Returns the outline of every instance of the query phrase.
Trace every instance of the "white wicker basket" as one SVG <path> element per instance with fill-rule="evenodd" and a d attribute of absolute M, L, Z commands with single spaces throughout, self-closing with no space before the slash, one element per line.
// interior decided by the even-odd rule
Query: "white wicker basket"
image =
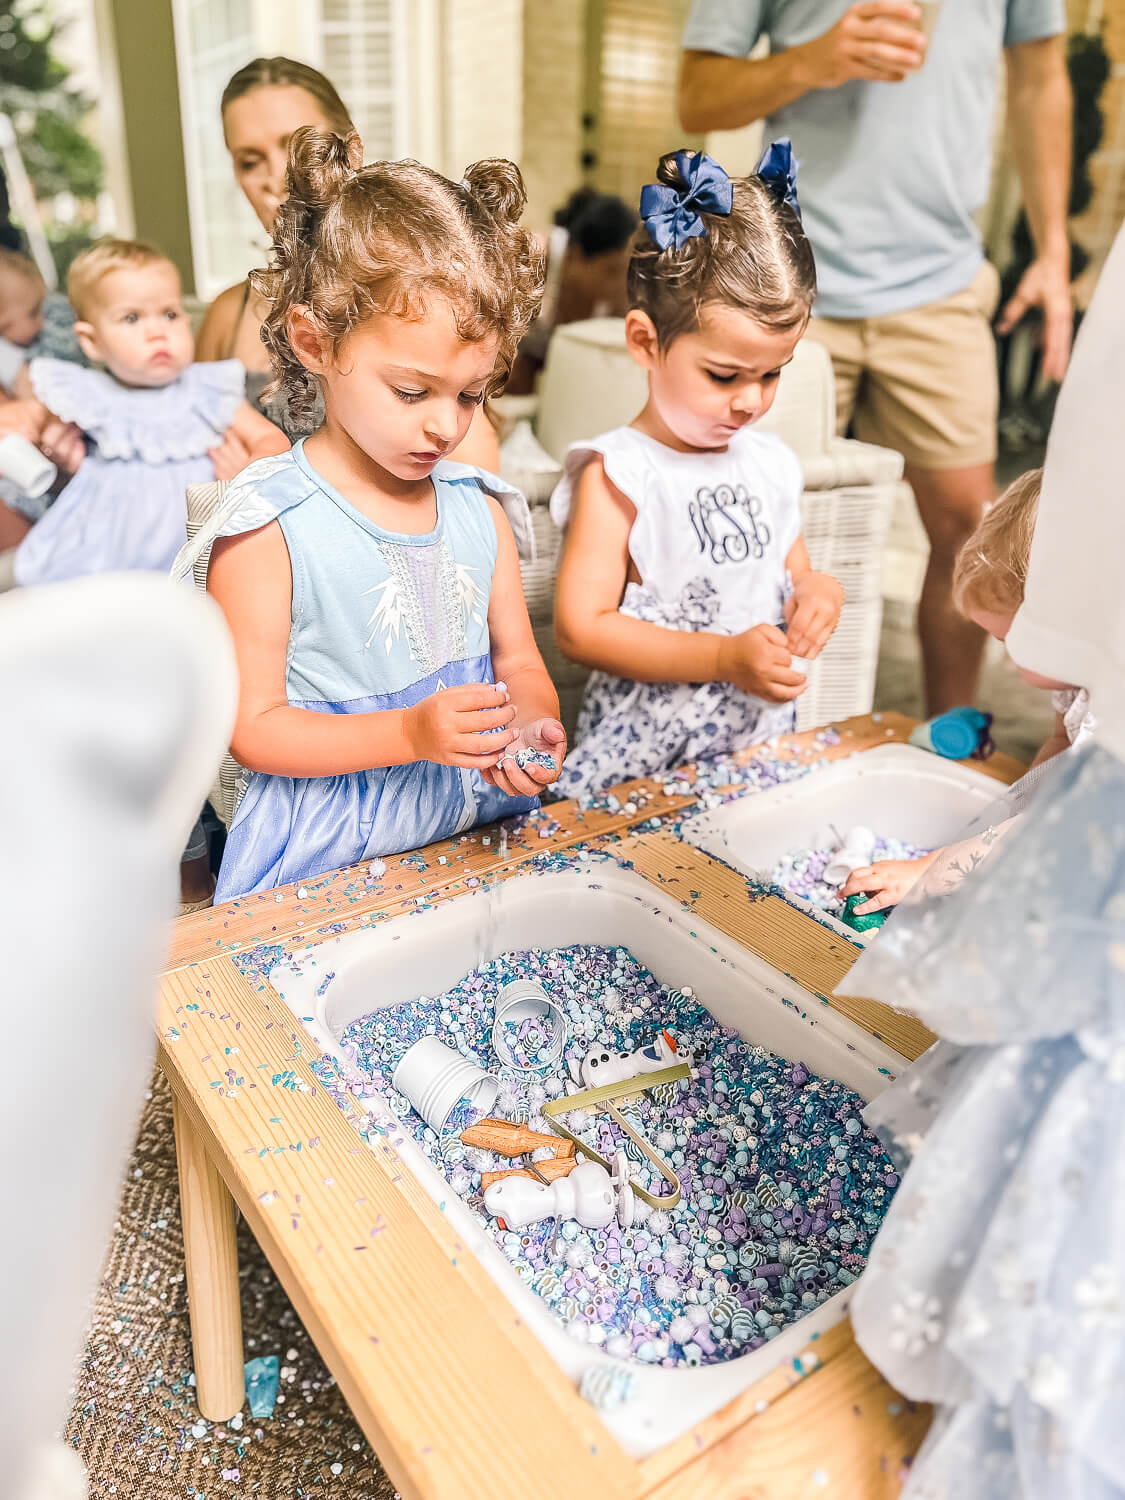
<path fill-rule="evenodd" d="M 244 770 L 228 753 L 222 761 L 208 798 L 215 812 L 225 826 L 229 829 L 242 790 Z M 226 482 L 217 481 L 211 483 L 188 486 L 186 491 L 187 517 L 186 535 L 188 540 L 192 540 L 212 515 L 225 493 Z M 208 545 L 194 564 L 193 573 L 196 587 L 205 591 L 211 549 Z"/>
<path fill-rule="evenodd" d="M 878 484 L 851 488 L 805 492 L 802 497 L 802 528 L 813 568 L 834 575 L 845 589 L 845 602 L 837 628 L 825 650 L 809 670 L 809 687 L 797 701 L 797 728 L 802 731 L 869 711 L 873 702 L 882 620 L 882 569 L 884 548 L 896 491 L 895 484 Z"/>

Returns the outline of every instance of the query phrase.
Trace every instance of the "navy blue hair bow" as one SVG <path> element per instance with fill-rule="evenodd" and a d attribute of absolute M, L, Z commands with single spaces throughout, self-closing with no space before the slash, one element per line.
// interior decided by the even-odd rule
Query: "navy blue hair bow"
<path fill-rule="evenodd" d="M 801 214 L 796 187 L 797 175 L 797 165 L 789 138 L 781 138 L 770 145 L 764 153 L 757 167 L 756 174 L 766 185 L 776 199 L 789 205 L 800 219 Z"/>
<path fill-rule="evenodd" d="M 720 165 L 706 154 L 681 151 L 674 156 L 678 172 L 686 187 L 679 190 L 660 183 L 648 184 L 643 188 L 640 201 L 640 214 L 647 230 L 660 251 L 680 248 L 688 239 L 702 235 L 707 231 L 700 211 L 726 216 L 731 213 L 733 190 L 729 177 Z"/>

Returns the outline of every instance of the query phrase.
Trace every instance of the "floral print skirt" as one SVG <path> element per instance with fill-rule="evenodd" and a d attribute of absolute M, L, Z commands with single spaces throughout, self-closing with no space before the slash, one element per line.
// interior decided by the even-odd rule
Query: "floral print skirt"
<path fill-rule="evenodd" d="M 592 794 L 631 778 L 658 775 L 685 764 L 714 759 L 795 728 L 794 704 L 772 704 L 748 695 L 730 683 L 639 683 L 595 671 L 587 683 L 575 743 L 551 792 L 563 798 Z M 639 584 L 629 583 L 620 610 L 621 614 L 672 629 L 692 631 L 714 630 L 720 600 L 711 583 L 701 579 L 686 586 L 679 600 L 669 605 Z"/>

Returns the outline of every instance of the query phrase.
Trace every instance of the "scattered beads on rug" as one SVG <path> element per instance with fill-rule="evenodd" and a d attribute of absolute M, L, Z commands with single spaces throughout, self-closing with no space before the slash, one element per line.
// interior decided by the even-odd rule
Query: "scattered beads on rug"
<path fill-rule="evenodd" d="M 809 848 L 799 847 L 783 853 L 769 876 L 773 884 L 779 885 L 825 912 L 841 918 L 845 906 L 840 887 L 831 885 L 823 879 L 824 872 L 838 851 L 838 846 Z M 915 860 L 927 854 L 929 850 L 901 840 L 877 837 L 871 863 L 884 860 Z"/>
<path fill-rule="evenodd" d="M 576 946 L 508 953 L 473 971 L 444 994 L 374 1011 L 351 1023 L 342 1037 L 343 1049 L 361 1075 L 361 1089 L 382 1095 L 432 1162 L 493 1236 L 502 1253 L 575 1337 L 621 1358 L 671 1366 L 717 1363 L 759 1347 L 857 1278 L 898 1182 L 892 1166 L 860 1118 L 863 1101 L 847 1088 L 745 1041 L 713 1018 L 689 990 L 669 991 L 623 947 Z M 654 1209 L 630 1229 L 586 1230 L 574 1220 L 533 1224 L 521 1233 L 506 1231 L 484 1211 L 480 1173 L 513 1166 L 509 1160 L 432 1131 L 388 1082 L 401 1055 L 422 1035 L 435 1035 L 491 1071 L 498 1071 L 490 1040 L 495 995 L 511 979 L 537 979 L 567 1015 L 571 1034 L 566 1057 L 581 1060 L 594 1043 L 626 1051 L 648 1044 L 666 1027 L 695 1065 L 689 1079 L 622 1105 L 622 1114 L 673 1164 L 683 1196 L 674 1210 Z M 561 1070 L 537 1081 L 499 1068 L 500 1092 L 493 1112 L 550 1132 L 541 1107 L 570 1089 Z M 639 1183 L 658 1193 L 661 1183 L 633 1142 L 607 1118 L 571 1110 L 565 1124 L 608 1158 L 624 1148 Z"/>

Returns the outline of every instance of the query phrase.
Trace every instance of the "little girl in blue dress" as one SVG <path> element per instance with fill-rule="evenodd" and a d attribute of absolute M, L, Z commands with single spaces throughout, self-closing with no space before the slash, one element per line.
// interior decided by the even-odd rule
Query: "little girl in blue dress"
<path fill-rule="evenodd" d="M 87 369 L 63 359 L 33 359 L 27 371 L 31 391 L 50 415 L 83 429 L 89 451 L 58 500 L 24 538 L 13 561 L 16 581 L 22 585 L 47 583 L 86 574 L 122 570 L 167 570 L 186 538 L 186 486 L 212 479 L 228 432 L 255 458 L 285 450 L 285 436 L 244 400 L 245 372 L 238 361 L 192 364 L 193 340 L 174 265 L 150 247 L 128 241 L 106 240 L 77 256 L 68 278 L 68 292 L 79 318 L 74 328 L 85 355 L 105 369 Z"/>
<path fill-rule="evenodd" d="M 798 460 L 779 438 L 752 430 L 773 403 L 780 376 L 807 324 L 816 289 L 813 259 L 797 210 L 794 166 L 787 141 L 772 145 L 755 176 L 732 181 L 711 158 L 679 151 L 660 160 L 660 181 L 645 188 L 628 276 L 627 345 L 649 376 L 649 401 L 630 425 L 572 446 L 550 509 L 568 533 L 557 593 L 556 630 L 563 653 L 595 669 L 587 685 L 576 743 L 557 786 L 563 796 L 594 792 L 628 777 L 658 774 L 689 761 L 712 758 L 793 728 L 793 701 L 808 684 L 791 657 L 817 657 L 837 624 L 844 593 L 834 579 L 812 570 L 800 531 L 801 470 Z"/>
<path fill-rule="evenodd" d="M 231 753 L 252 773 L 232 821 L 215 900 L 309 877 L 356 861 L 409 849 L 532 806 L 538 790 L 556 777 L 566 745 L 556 695 L 535 645 L 523 597 L 512 520 L 524 540 L 531 530 L 522 497 L 483 472 L 442 459 L 460 443 L 480 402 L 502 383 L 541 295 L 542 265 L 518 219 L 525 199 L 518 172 L 509 162 L 479 162 L 458 185 L 411 161 L 360 166 L 359 143 L 305 128 L 292 137 L 288 196 L 275 225 L 274 265 L 257 280 L 271 307 L 263 334 L 291 408 L 299 417 L 319 389 L 326 408 L 324 426 L 285 455 L 250 465 L 231 486 L 218 513 L 176 564 L 184 575 L 213 538 L 208 585 L 231 625 L 239 661 L 242 691 Z"/>

